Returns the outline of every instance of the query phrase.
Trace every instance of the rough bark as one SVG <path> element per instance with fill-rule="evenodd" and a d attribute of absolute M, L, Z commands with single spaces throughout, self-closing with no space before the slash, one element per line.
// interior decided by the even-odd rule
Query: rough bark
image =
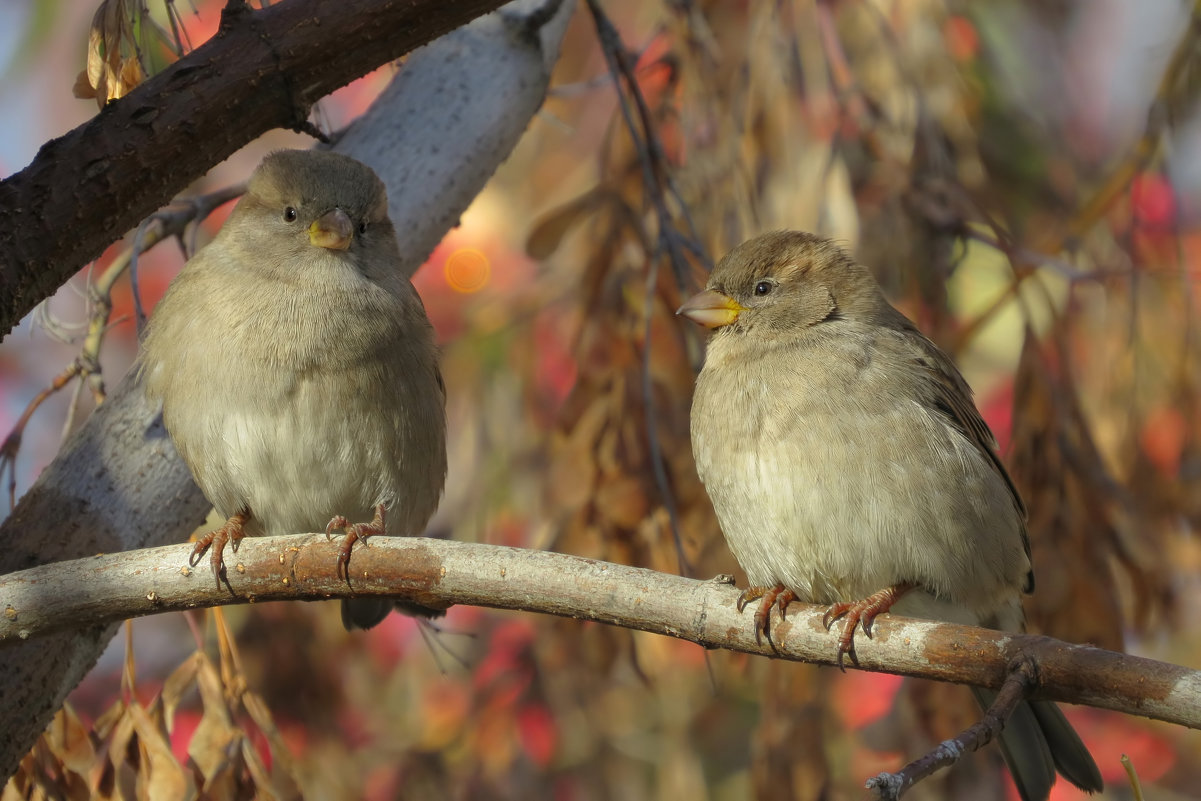
<path fill-rule="evenodd" d="M 406 269 L 411 273 L 445 233 L 428 223 L 428 219 L 455 220 L 515 144 L 542 101 L 572 3 L 522 1 L 509 4 L 500 15 L 483 18 L 413 54 L 403 71 L 405 91 L 392 90 L 338 142 L 336 149 L 374 164 L 387 159 L 397 171 L 462 169 L 462 180 L 407 186 L 394 185 L 395 174 L 384 175 L 393 199 L 419 194 L 419 202 L 402 203 L 392 214 L 397 229 L 405 232 Z M 137 388 L 127 377 L 98 411 L 73 435 L 0 529 L 0 574 L 60 560 L 184 541 L 209 508 Z M 6 649 L 0 683 L 0 774 L 8 777 L 68 693 L 88 671 L 112 635 L 113 627 L 95 627 L 82 631 L 60 634 Z M 395 138 L 424 127 L 439 132 L 438 150 L 398 148 Z M 159 185 L 147 187 L 137 173 L 110 172 L 146 193 L 139 203 L 148 210 L 167 197 Z M 449 85 L 440 77 L 451 62 L 460 76 L 489 75 L 489 81 L 461 80 Z M 409 92 L 421 92 L 440 85 L 437 103 L 414 101 Z M 459 118 L 470 119 L 471 130 L 449 124 Z M 291 0 L 278 7 L 311 6 L 306 0 Z M 390 148 L 394 154 L 383 159 L 376 148 Z M 215 64 L 209 68 L 224 73 L 233 68 Z M 187 93 L 172 102 L 189 105 Z M 370 16 L 372 28 L 382 25 L 379 17 Z M 481 140 L 480 131 L 491 131 L 493 136 Z M 74 181 L 69 173 L 55 180 Z M 500 93 L 508 102 L 495 102 Z M 58 191 L 70 193 L 70 184 Z"/>

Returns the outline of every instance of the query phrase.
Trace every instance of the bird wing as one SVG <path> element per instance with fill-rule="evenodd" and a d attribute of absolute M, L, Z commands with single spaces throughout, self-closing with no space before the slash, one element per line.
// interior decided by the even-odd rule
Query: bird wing
<path fill-rule="evenodd" d="M 1031 552 L 1025 522 L 1028 516 L 1026 507 L 1017 488 L 999 456 L 996 439 L 973 402 L 971 389 L 952 361 L 914 326 L 910 323 L 908 327 L 919 347 L 914 359 L 920 374 L 926 379 L 925 394 L 940 413 L 987 457 L 1007 486 L 1022 521 L 1021 532 L 1023 547 L 1029 559 Z M 1033 591 L 1033 572 L 1027 576 L 1025 592 Z"/>

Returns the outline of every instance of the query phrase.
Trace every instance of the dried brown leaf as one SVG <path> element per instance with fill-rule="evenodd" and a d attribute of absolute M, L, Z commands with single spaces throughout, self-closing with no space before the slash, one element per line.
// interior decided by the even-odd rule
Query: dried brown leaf
<path fill-rule="evenodd" d="M 218 777 L 227 768 L 230 755 L 237 750 L 234 744 L 242 735 L 241 730 L 235 726 L 231 713 L 226 703 L 223 685 L 216 669 L 210 660 L 202 655 L 198 660 L 197 685 L 200 690 L 203 709 L 202 716 L 189 744 L 188 753 L 204 778 L 205 791 L 210 791 Z"/>
<path fill-rule="evenodd" d="M 1133 591 L 1133 607 L 1147 609 L 1160 594 L 1160 575 L 1146 546 L 1121 535 L 1122 521 L 1129 512 L 1120 485 L 1107 474 L 1070 382 L 1064 378 L 1062 368 L 1055 369 L 1034 333 L 1028 332 L 1019 364 L 1014 393 L 1014 421 L 1010 459 L 1013 475 L 1029 510 L 1028 527 L 1034 564 L 1036 592 L 1026 605 L 1032 629 L 1066 640 L 1091 643 L 1114 650 L 1122 650 L 1125 623 L 1114 582 L 1098 578 L 1112 575 L 1112 563 L 1122 564 Z"/>
<path fill-rule="evenodd" d="M 104 774 L 99 785 L 105 788 L 104 797 L 132 801 L 136 798 L 136 782 L 141 762 L 136 732 L 129 705 L 121 704 L 121 715 L 114 720 L 105 758 Z"/>
<path fill-rule="evenodd" d="M 583 409 L 581 415 L 572 429 L 556 438 L 554 464 L 550 473 L 549 488 L 554 509 L 575 510 L 585 505 L 591 496 L 596 483 L 597 466 L 593 454 L 598 439 L 606 423 L 607 412 L 603 403 L 593 403 Z"/>
<path fill-rule="evenodd" d="M 96 755 L 87 727 L 81 722 L 70 704 L 64 704 L 47 730 L 44 737 L 45 742 L 65 768 L 81 776 L 87 776 L 95 761 Z"/>
<path fill-rule="evenodd" d="M 197 676 L 203 656 L 200 652 L 195 652 L 186 659 L 167 677 L 160 695 L 165 722 L 168 731 L 173 731 L 175 713 L 184 697 L 196 684 Z"/>
<path fill-rule="evenodd" d="M 101 109 L 108 101 L 125 96 L 146 79 L 139 50 L 138 30 L 151 35 L 142 37 L 143 46 L 153 39 L 157 42 L 163 37 L 150 15 L 144 0 L 102 0 L 94 15 L 88 35 L 86 68 L 77 76 L 73 89 L 74 96 L 83 99 L 95 99 Z"/>
<path fill-rule="evenodd" d="M 191 791 L 188 774 L 180 766 L 173 753 L 168 739 L 160 724 L 141 706 L 135 705 L 130 707 L 130 718 L 138 736 L 138 744 L 141 750 L 141 769 L 138 776 L 137 795 L 140 801 L 155 801 L 159 799 L 174 799 L 185 798 Z"/>
<path fill-rule="evenodd" d="M 572 227 L 581 224 L 588 215 L 594 213 L 605 199 L 606 193 L 599 189 L 592 189 L 580 196 L 547 212 L 539 219 L 535 221 L 527 238 L 525 249 L 530 257 L 540 260 L 550 258 L 559 247 L 564 237 Z"/>
<path fill-rule="evenodd" d="M 303 796 L 296 781 L 296 767 L 286 743 L 263 699 L 255 693 L 247 691 L 242 697 L 242 703 L 256 725 L 267 741 L 271 750 L 272 764 L 270 773 L 260 778 L 256 775 L 256 782 L 260 790 L 270 787 L 275 798 L 285 801 L 302 798 Z M 250 748 L 250 743 L 246 742 L 243 749 Z M 252 764 L 248 758 L 248 764 L 257 765 L 257 761 Z"/>
<path fill-rule="evenodd" d="M 645 492 L 644 481 L 627 475 L 613 475 L 602 480 L 596 492 L 595 503 L 598 510 L 612 525 L 631 529 L 637 527 L 648 515 L 650 508 L 650 502 Z"/>

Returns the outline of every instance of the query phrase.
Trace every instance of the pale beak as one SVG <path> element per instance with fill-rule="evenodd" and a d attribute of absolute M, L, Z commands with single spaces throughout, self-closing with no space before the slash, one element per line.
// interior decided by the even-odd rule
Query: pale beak
<path fill-rule="evenodd" d="M 677 311 L 677 315 L 682 315 L 699 324 L 708 328 L 716 328 L 728 325 L 734 322 L 740 313 L 747 309 L 726 295 L 712 290 L 706 290 L 695 295 L 685 302 Z"/>
<path fill-rule="evenodd" d="M 345 250 L 350 246 L 354 229 L 349 216 L 339 208 L 335 208 L 320 217 L 311 224 L 308 230 L 310 241 L 313 245 L 333 250 Z"/>

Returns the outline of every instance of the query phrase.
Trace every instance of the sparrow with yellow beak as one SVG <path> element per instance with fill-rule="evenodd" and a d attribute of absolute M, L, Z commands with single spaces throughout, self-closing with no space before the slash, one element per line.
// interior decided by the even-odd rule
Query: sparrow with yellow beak
<path fill-rule="evenodd" d="M 678 313 L 714 330 L 695 390 L 690 427 L 695 460 L 729 546 L 752 585 L 741 595 L 740 606 L 760 599 L 755 616 L 756 633 L 770 634 L 770 613 L 794 600 L 829 605 L 827 624 L 846 618 L 838 644 L 839 659 L 851 652 L 856 624 L 869 633 L 873 617 L 892 608 L 904 614 L 1013 631 L 1025 627 L 1020 595 L 1034 589 L 1023 504 L 998 455 L 995 440 L 973 403 L 970 389 L 951 360 L 886 300 L 871 273 L 831 242 L 808 233 L 781 231 L 758 236 L 731 250 L 712 271 L 706 290 L 687 301 Z M 1084 745 L 1054 703 L 1022 702 L 1002 733 L 1000 745 L 1024 801 L 1044 801 L 1058 772 L 1087 792 L 1102 790 L 1101 775 Z M 975 691 L 986 706 L 991 694 Z"/>

